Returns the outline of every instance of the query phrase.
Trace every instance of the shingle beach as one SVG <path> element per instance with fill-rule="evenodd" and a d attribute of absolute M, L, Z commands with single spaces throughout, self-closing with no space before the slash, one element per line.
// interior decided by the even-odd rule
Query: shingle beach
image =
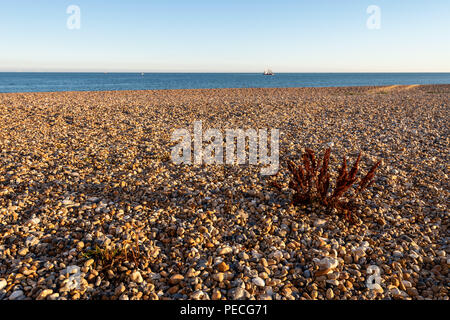
<path fill-rule="evenodd" d="M 290 299 L 449 299 L 449 291 L 449 154 L 450 85 L 413 85 L 382 87 L 237 89 L 30 93 L 0 93 L 0 299 L 123 299 Z M 321 153 L 332 145 L 331 167 L 335 169 L 346 155 L 351 162 L 361 152 L 361 169 L 363 173 L 378 160 L 383 160 L 372 185 L 359 200 L 358 220 L 353 224 L 316 206 L 297 207 L 292 205 L 286 161 L 300 159 L 305 147 Z M 177 127 L 192 130 L 193 122 L 202 120 L 204 129 L 275 128 L 280 129 L 280 172 L 275 176 L 261 176 L 259 165 L 194 165 L 176 164 L 171 161 L 172 133 Z M 282 191 L 272 187 L 273 179 L 281 183 Z M 367 286 L 371 276 L 376 286 Z"/>

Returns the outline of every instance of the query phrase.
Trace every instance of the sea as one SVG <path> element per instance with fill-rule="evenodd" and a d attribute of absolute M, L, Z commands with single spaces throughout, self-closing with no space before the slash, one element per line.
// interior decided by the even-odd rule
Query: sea
<path fill-rule="evenodd" d="M 278 73 L 272 76 L 265 76 L 261 73 L 116 73 L 63 73 L 15 72 L 1 72 L 0 77 L 0 93 L 20 92 L 85 91 L 148 90 L 170 89 L 255 88 L 309 87 L 365 86 L 407 85 L 414 84 L 450 84 L 450 73 Z"/>

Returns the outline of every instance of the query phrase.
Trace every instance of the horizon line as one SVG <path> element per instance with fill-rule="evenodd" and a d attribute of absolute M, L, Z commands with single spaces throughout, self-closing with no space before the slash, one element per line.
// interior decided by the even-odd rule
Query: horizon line
<path fill-rule="evenodd" d="M 4 71 L 0 70 L 0 73 L 102 73 L 106 74 L 113 73 L 135 73 L 140 74 L 144 73 L 153 74 L 196 74 L 194 73 L 203 74 L 258 74 L 263 72 L 252 72 L 238 71 L 234 72 L 216 71 Z M 394 73 L 450 73 L 450 71 L 307 71 L 291 71 L 289 72 L 275 72 L 275 74 L 296 74 L 300 73 L 307 74 L 328 74 L 330 73 L 339 74 L 371 73 L 373 74 Z"/>

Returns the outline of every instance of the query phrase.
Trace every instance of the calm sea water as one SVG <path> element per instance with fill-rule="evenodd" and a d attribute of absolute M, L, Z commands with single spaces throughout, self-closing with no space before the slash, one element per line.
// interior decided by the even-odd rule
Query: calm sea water
<path fill-rule="evenodd" d="M 0 92 L 38 92 L 61 91 L 89 91 L 122 90 L 171 89 L 222 88 L 275 87 L 323 87 L 346 86 L 363 86 L 405 84 L 450 84 L 450 73 L 280 73 L 273 76 L 266 76 L 254 73 L 147 73 L 143 75 L 138 73 L 0 73 Z"/>

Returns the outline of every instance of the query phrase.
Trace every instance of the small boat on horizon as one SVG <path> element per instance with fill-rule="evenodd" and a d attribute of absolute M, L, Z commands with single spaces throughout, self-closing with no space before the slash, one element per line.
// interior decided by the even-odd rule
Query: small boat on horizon
<path fill-rule="evenodd" d="M 274 75 L 274 74 L 271 69 L 265 69 L 263 75 L 267 75 L 271 76 Z"/>

